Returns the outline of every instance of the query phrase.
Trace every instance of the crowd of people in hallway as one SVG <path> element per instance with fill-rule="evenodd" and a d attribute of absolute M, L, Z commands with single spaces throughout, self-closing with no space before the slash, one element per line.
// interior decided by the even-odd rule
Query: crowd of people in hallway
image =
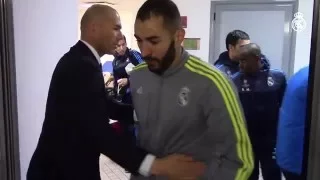
<path fill-rule="evenodd" d="M 262 171 L 262 175 L 265 180 L 272 180 L 281 179 L 281 171 L 287 180 L 303 179 L 302 172 L 304 130 L 307 104 L 308 73 L 309 67 L 302 68 L 301 70 L 292 76 L 288 83 L 285 74 L 281 71 L 269 68 L 272 66 L 267 58 L 261 51 L 259 45 L 250 42 L 250 37 L 246 32 L 239 30 L 234 30 L 227 35 L 226 40 L 226 45 L 227 51 L 220 54 L 219 58 L 214 65 L 232 79 L 237 88 L 245 115 L 248 130 L 252 145 L 255 158 L 255 163 L 253 172 L 250 179 L 255 180 L 259 179 L 259 166 Z"/>
<path fill-rule="evenodd" d="M 121 33 L 121 22 L 118 12 L 110 6 L 98 4 L 90 6 L 81 19 L 81 39 L 59 61 L 53 74 L 48 95 L 45 118 L 38 144 L 30 163 L 26 180 L 100 180 L 99 157 L 102 153 L 130 172 L 132 180 L 179 179 L 259 180 L 259 168 L 265 180 L 282 180 L 282 173 L 287 180 L 301 179 L 304 129 L 308 76 L 308 67 L 304 68 L 287 81 L 285 73 L 280 70 L 271 69 L 272 65 L 258 44 L 251 42 L 249 35 L 241 30 L 234 30 L 226 36 L 226 50 L 212 66 L 203 60 L 188 53 L 181 45 L 185 37 L 185 31 L 182 27 L 179 9 L 172 0 L 148 0 L 139 8 L 134 25 L 134 33 L 140 52 L 127 47 L 126 37 Z M 104 78 L 100 57 L 106 54 L 113 55 L 112 73 Z M 109 119 L 118 120 L 116 124 L 110 125 Z"/>

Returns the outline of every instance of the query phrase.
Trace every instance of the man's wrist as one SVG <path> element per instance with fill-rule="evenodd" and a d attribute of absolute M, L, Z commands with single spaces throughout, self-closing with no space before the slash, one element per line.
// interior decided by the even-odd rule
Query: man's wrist
<path fill-rule="evenodd" d="M 156 175 L 164 175 L 164 171 L 165 172 L 163 163 L 161 159 L 156 158 L 153 162 L 153 163 L 150 170 L 150 174 L 158 176 Z"/>
<path fill-rule="evenodd" d="M 152 165 L 154 162 L 156 158 L 154 155 L 148 154 L 144 159 L 141 165 L 140 164 L 139 173 L 142 175 L 146 177 L 148 177 L 152 174 L 151 171 Z"/>

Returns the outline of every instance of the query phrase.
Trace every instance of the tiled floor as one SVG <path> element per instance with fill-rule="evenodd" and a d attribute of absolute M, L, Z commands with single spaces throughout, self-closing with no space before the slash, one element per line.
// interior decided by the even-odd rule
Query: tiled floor
<path fill-rule="evenodd" d="M 103 155 L 101 155 L 100 158 L 100 171 L 101 179 L 104 180 L 128 180 L 130 175 L 131 174 L 126 173 L 124 169 L 123 169 L 119 166 L 110 160 L 110 159 Z"/>
<path fill-rule="evenodd" d="M 101 179 L 104 180 L 128 180 L 130 176 L 130 174 L 126 173 L 124 172 L 126 171 L 119 166 L 110 160 L 110 159 L 103 155 L 101 155 L 100 158 L 100 169 Z M 263 180 L 263 178 L 261 176 L 259 180 Z"/>

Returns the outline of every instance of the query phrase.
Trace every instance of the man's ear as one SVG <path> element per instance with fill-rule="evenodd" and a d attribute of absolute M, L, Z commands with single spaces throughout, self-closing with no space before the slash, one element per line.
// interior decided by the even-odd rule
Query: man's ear
<path fill-rule="evenodd" d="M 183 28 L 179 29 L 176 33 L 176 40 L 177 44 L 181 44 L 184 40 L 185 36 L 185 30 Z"/>
<path fill-rule="evenodd" d="M 256 56 L 256 60 L 260 67 L 263 65 L 262 60 L 261 62 L 261 57 L 260 56 Z"/>
<path fill-rule="evenodd" d="M 229 51 L 230 50 L 234 50 L 235 48 L 236 47 L 230 44 L 228 46 Z"/>

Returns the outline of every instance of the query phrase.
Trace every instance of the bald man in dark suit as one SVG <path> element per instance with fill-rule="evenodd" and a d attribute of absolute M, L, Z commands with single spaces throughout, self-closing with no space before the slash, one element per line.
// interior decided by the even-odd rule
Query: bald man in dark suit
<path fill-rule="evenodd" d="M 130 106 L 124 107 L 116 104 L 105 98 L 105 92 L 104 81 L 101 68 L 100 57 L 106 54 L 112 54 L 118 42 L 122 37 L 120 19 L 118 14 L 113 8 L 103 5 L 92 5 L 85 13 L 81 21 L 81 40 L 74 45 L 59 61 L 54 71 L 49 90 L 44 123 L 38 144 L 30 163 L 27 175 L 27 180 L 100 180 L 99 165 L 99 157 L 101 152 L 114 161 L 134 174 L 141 174 L 145 176 L 156 175 L 162 175 L 172 179 L 190 178 L 194 178 L 202 174 L 205 165 L 194 161 L 189 157 L 182 155 L 173 155 L 159 159 L 138 147 L 132 142 L 128 138 L 117 135 L 109 125 L 109 118 L 124 121 L 130 121 L 133 117 L 133 111 Z"/>

